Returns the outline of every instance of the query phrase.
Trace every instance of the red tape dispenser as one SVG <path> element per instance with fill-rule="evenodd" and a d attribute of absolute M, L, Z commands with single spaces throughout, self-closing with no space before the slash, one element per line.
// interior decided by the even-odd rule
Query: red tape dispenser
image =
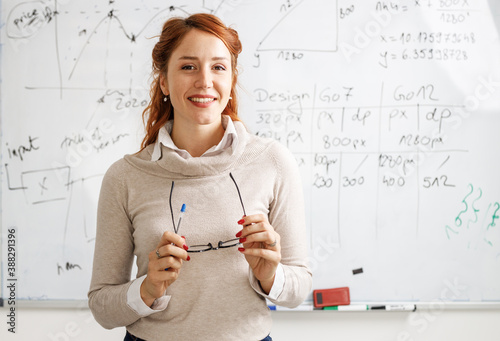
<path fill-rule="evenodd" d="M 342 288 L 323 289 L 313 290 L 314 307 L 319 308 L 330 306 L 346 305 L 350 305 L 350 298 L 349 287 L 340 287 Z"/>

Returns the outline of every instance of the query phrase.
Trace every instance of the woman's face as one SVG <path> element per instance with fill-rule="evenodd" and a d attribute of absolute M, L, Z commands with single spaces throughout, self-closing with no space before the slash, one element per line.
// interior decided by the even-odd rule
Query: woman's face
<path fill-rule="evenodd" d="M 183 123 L 203 125 L 221 124 L 221 114 L 228 102 L 232 84 L 231 56 L 228 49 L 220 39 L 209 33 L 192 28 L 185 36 L 179 45 L 173 52 L 168 63 L 168 69 L 166 77 L 162 75 L 160 84 L 164 94 L 169 96 L 174 109 L 174 116 L 177 123 L 180 119 Z"/>

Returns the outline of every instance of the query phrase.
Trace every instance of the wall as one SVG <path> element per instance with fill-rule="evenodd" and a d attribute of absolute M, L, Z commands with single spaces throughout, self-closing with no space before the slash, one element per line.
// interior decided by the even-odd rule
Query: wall
<path fill-rule="evenodd" d="M 274 341 L 314 340 L 369 341 L 445 341 L 449 340 L 460 341 L 498 341 L 500 337 L 500 311 L 490 310 L 451 310 L 442 312 L 433 311 L 409 313 L 390 312 L 369 312 L 365 313 L 353 312 L 273 312 L 274 324 L 272 334 Z M 116 341 L 123 340 L 124 329 L 120 328 L 109 331 L 104 329 L 97 324 L 88 309 L 23 309 L 18 311 L 18 325 L 15 335 L 8 333 L 4 323 L 7 312 L 6 308 L 0 308 L 1 319 L 0 340 L 71 341 L 97 340 Z"/>

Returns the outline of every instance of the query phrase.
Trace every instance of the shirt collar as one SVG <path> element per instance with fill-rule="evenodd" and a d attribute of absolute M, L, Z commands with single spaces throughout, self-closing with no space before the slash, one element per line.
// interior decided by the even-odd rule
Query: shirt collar
<path fill-rule="evenodd" d="M 222 125 L 225 131 L 222 139 L 217 145 L 213 146 L 202 155 L 202 157 L 216 155 L 231 147 L 233 152 L 236 148 L 238 143 L 238 136 L 232 120 L 228 115 L 222 115 Z M 169 120 L 160 130 L 155 144 L 151 158 L 151 161 L 157 161 L 162 157 L 161 149 L 161 145 L 175 151 L 182 157 L 185 159 L 193 158 L 186 150 L 180 149 L 175 145 L 170 135 L 173 127 L 173 120 Z"/>

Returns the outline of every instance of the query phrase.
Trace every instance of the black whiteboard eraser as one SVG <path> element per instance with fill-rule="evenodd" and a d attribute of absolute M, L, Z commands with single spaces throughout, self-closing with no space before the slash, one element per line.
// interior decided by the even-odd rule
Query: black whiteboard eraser
<path fill-rule="evenodd" d="M 352 271 L 353 275 L 359 274 L 363 273 L 363 268 L 359 268 L 357 269 L 353 269 Z"/>

